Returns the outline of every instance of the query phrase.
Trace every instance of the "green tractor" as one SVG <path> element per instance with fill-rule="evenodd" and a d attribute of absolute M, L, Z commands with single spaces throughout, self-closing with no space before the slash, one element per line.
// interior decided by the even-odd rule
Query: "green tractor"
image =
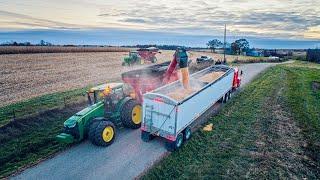
<path fill-rule="evenodd" d="M 64 122 L 64 131 L 56 137 L 58 141 L 66 143 L 71 143 L 83 140 L 84 138 L 88 137 L 93 144 L 100 146 L 107 146 L 113 143 L 116 133 L 116 126 L 122 125 L 129 128 L 136 129 L 141 126 L 142 110 L 141 104 L 136 100 L 129 87 L 122 83 L 108 83 L 90 89 L 87 93 L 89 106 L 72 116 Z"/>
<path fill-rule="evenodd" d="M 122 65 L 125 66 L 127 65 L 130 66 L 134 64 L 142 64 L 143 62 L 140 55 L 139 55 L 138 51 L 131 51 L 130 50 L 129 55 L 130 56 L 124 57 Z"/>

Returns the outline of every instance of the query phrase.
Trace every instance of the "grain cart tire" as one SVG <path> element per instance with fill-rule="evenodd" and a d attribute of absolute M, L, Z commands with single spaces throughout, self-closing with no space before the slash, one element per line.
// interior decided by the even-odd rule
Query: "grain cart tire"
<path fill-rule="evenodd" d="M 144 131 L 141 132 L 141 137 L 142 141 L 147 142 L 148 142 L 155 138 L 156 137 L 148 132 Z"/>
<path fill-rule="evenodd" d="M 115 138 L 116 134 L 116 130 L 114 124 L 110 121 L 103 120 L 99 121 L 96 121 L 91 124 L 89 132 L 89 138 L 92 143 L 98 146 L 108 146 L 112 144 Z"/>
<path fill-rule="evenodd" d="M 121 115 L 120 114 L 121 121 L 125 127 L 131 128 L 133 129 L 137 129 L 141 127 L 142 113 L 142 108 L 141 104 L 137 101 L 133 99 L 130 99 L 123 105 Z"/>
<path fill-rule="evenodd" d="M 184 130 L 183 137 L 184 141 L 189 140 L 191 138 L 192 134 L 191 128 L 189 127 L 188 127 Z"/>
<path fill-rule="evenodd" d="M 177 150 L 182 147 L 183 143 L 183 134 L 181 133 L 179 133 L 175 141 L 171 141 L 167 140 L 165 145 L 167 150 L 172 152 L 176 150 Z"/>

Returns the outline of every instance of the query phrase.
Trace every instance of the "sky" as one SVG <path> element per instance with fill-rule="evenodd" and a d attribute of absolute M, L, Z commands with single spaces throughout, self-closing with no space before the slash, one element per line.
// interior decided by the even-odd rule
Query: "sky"
<path fill-rule="evenodd" d="M 240 0 L 236 1 L 226 0 L 177 0 L 173 1 L 165 0 L 118 0 L 43 0 L 0 0 L 0 42 L 13 40 L 22 41 L 29 41 L 50 40 L 57 44 L 100 44 L 121 45 L 137 43 L 171 44 L 200 46 L 214 37 L 222 38 L 225 24 L 227 25 L 228 40 L 240 38 L 248 38 L 253 46 L 261 47 L 272 46 L 264 43 L 269 42 L 275 46 L 286 47 L 311 47 L 320 46 L 320 0 Z"/>

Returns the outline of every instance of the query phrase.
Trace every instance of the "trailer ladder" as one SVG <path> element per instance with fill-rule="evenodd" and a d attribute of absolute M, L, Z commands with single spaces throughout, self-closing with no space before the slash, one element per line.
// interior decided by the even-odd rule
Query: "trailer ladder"
<path fill-rule="evenodd" d="M 149 127 L 150 131 L 151 129 L 153 124 L 152 119 L 153 111 L 154 107 L 151 105 L 146 105 L 145 108 L 145 114 L 144 121 L 147 127 Z"/>

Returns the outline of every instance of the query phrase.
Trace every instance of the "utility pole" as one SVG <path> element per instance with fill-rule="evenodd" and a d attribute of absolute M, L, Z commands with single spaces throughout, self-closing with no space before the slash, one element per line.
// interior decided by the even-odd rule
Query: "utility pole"
<path fill-rule="evenodd" d="M 226 25 L 225 23 L 224 36 L 224 64 L 226 64 L 226 56 L 225 58 L 226 52 Z"/>

